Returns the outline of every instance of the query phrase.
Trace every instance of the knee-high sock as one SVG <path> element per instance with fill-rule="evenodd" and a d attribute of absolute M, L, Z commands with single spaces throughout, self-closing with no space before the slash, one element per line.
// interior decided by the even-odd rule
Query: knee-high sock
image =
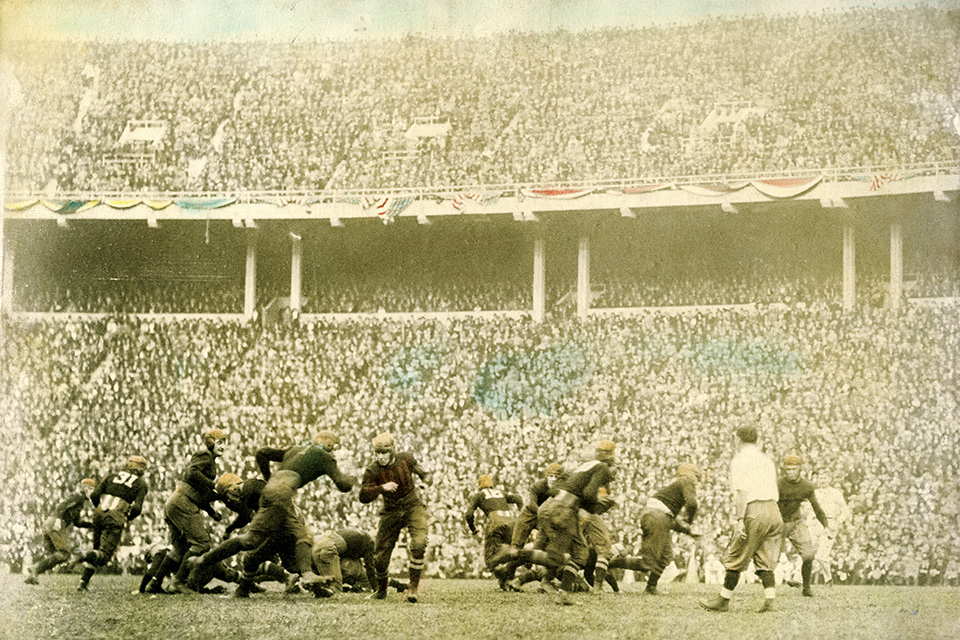
<path fill-rule="evenodd" d="M 295 548 L 295 555 L 298 572 L 302 575 L 309 572 L 312 572 L 312 551 L 311 546 L 309 543 L 301 541 L 296 543 Z"/>
<path fill-rule="evenodd" d="M 424 565 L 424 552 L 412 552 L 409 562 L 409 588 L 415 590 L 418 588 L 419 583 Z"/>
<path fill-rule="evenodd" d="M 739 571 L 729 570 L 729 568 L 726 572 L 724 580 L 723 588 L 728 591 L 732 592 L 736 587 L 739 581 L 740 573 Z"/>
<path fill-rule="evenodd" d="M 241 535 L 227 540 L 200 556 L 199 566 L 204 567 L 208 567 L 227 559 L 249 548 Z"/>
<path fill-rule="evenodd" d="M 641 557 L 629 556 L 619 556 L 612 559 L 609 563 L 609 568 L 622 568 L 635 571 L 646 571 L 646 569 L 643 565 Z"/>
<path fill-rule="evenodd" d="M 813 566 L 813 558 L 808 560 L 803 560 L 801 567 L 801 572 L 803 587 L 805 588 L 809 588 L 811 583 L 812 572 Z"/>
<path fill-rule="evenodd" d="M 82 574 L 81 581 L 81 586 L 86 586 L 96 571 L 95 567 L 91 566 L 85 566 Z"/>

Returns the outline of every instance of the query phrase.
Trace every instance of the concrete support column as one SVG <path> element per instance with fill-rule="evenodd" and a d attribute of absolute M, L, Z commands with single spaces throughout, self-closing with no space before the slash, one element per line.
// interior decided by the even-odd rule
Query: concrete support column
<path fill-rule="evenodd" d="M 13 238 L 9 236 L 9 229 L 6 229 L 2 237 L 0 244 L 2 248 L 2 275 L 2 283 L 0 283 L 0 287 L 2 287 L 2 295 L 0 295 L 0 307 L 5 313 L 10 314 L 13 310 L 13 298 L 14 250 Z"/>
<path fill-rule="evenodd" d="M 291 277 L 290 294 L 290 310 L 299 314 L 301 310 L 301 273 L 302 265 L 302 241 L 300 237 L 291 233 L 292 241 Z"/>
<path fill-rule="evenodd" d="M 538 324 L 543 322 L 545 315 L 545 241 L 542 234 L 538 233 L 534 239 L 533 291 L 533 320 Z"/>
<path fill-rule="evenodd" d="M 856 301 L 855 233 L 855 229 L 852 221 L 848 221 L 844 223 L 843 240 L 843 310 L 851 310 L 855 307 Z"/>
<path fill-rule="evenodd" d="M 245 278 L 244 315 L 248 320 L 252 318 L 256 309 L 256 270 L 257 242 L 258 236 L 256 230 L 249 229 L 246 233 L 247 235 L 247 244 Z"/>
<path fill-rule="evenodd" d="M 577 317 L 582 320 L 586 319 L 590 305 L 591 288 L 590 285 L 590 244 L 588 236 L 584 235 L 579 238 L 578 263 L 577 296 Z"/>
<path fill-rule="evenodd" d="M 901 307 L 901 299 L 903 295 L 903 248 L 902 225 L 898 223 L 892 223 L 890 233 L 890 284 L 889 289 L 891 308 L 896 310 Z"/>

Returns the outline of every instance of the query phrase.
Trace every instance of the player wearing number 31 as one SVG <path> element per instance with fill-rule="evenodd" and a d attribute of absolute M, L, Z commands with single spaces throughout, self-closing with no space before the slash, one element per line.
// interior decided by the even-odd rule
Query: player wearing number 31
<path fill-rule="evenodd" d="M 90 580 L 97 568 L 106 565 L 113 556 L 119 545 L 126 523 L 140 515 L 148 487 L 142 477 L 147 467 L 147 460 L 140 456 L 130 456 L 122 469 L 108 475 L 97 485 L 90 499 L 96 508 L 92 517 L 93 533 L 93 550 L 83 556 L 84 568 L 78 591 L 86 591 Z"/>

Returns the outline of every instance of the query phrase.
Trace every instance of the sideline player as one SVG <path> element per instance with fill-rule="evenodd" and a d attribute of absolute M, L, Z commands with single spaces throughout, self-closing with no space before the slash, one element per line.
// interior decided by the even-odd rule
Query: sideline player
<path fill-rule="evenodd" d="M 376 576 L 375 599 L 385 599 L 389 583 L 389 565 L 391 556 L 402 529 L 406 528 L 409 536 L 409 581 L 406 593 L 407 600 L 412 603 L 418 602 L 418 588 L 423 568 L 428 536 L 428 518 L 427 511 L 416 488 L 414 476 L 418 477 L 428 486 L 432 484 L 432 474 L 423 470 L 412 453 L 397 452 L 393 436 L 388 433 L 381 433 L 373 439 L 375 461 L 365 470 L 359 494 L 360 503 L 370 503 L 382 495 L 383 501 L 376 539 L 375 562 Z"/>
<path fill-rule="evenodd" d="M 490 560 L 505 547 L 510 546 L 517 520 L 515 512 L 509 509 L 510 503 L 523 508 L 522 498 L 514 493 L 506 493 L 501 489 L 495 487 L 490 475 L 482 475 L 478 480 L 479 491 L 471 497 L 464 515 L 464 519 L 472 535 L 478 534 L 474 519 L 475 512 L 478 508 L 486 515 L 483 535 L 484 547 L 484 560 L 487 568 L 494 572 L 502 590 L 506 590 L 506 582 L 510 577 L 506 571 L 494 571 L 494 567 L 490 565 Z"/>
<path fill-rule="evenodd" d="M 93 550 L 84 555 L 82 559 L 85 564 L 78 590 L 84 592 L 88 590 L 89 583 L 97 568 L 106 565 L 114 555 L 120 543 L 124 528 L 128 522 L 140 515 L 145 497 L 148 491 L 148 484 L 142 479 L 148 464 L 145 458 L 138 456 L 131 456 L 126 462 L 123 469 L 108 475 L 98 484 L 91 495 L 91 501 L 96 507 L 92 516 L 93 542 Z"/>
<path fill-rule="evenodd" d="M 242 563 L 242 570 L 235 597 L 248 597 L 260 564 L 273 556 L 280 546 L 294 553 L 297 570 L 305 587 L 312 589 L 318 578 L 312 569 L 311 549 L 313 541 L 312 535 L 297 512 L 293 499 L 299 488 L 325 475 L 329 477 L 341 492 L 349 492 L 354 485 L 356 478 L 341 473 L 332 452 L 339 446 L 339 436 L 331 430 L 321 430 L 313 441 L 293 446 L 286 449 L 262 448 L 256 452 L 256 461 L 266 481 L 260 496 L 258 509 L 242 534 L 226 540 L 195 560 L 188 579 L 188 586 L 195 590 L 202 581 L 208 568 L 243 551 L 247 551 Z M 270 461 L 279 462 L 279 469 L 273 474 L 270 469 Z"/>
<path fill-rule="evenodd" d="M 811 581 L 814 559 L 816 550 L 801 512 L 800 506 L 804 501 L 808 501 L 816 517 L 824 529 L 823 534 L 829 538 L 833 537 L 827 518 L 817 499 L 813 483 L 801 476 L 802 459 L 797 455 L 792 454 L 784 457 L 783 462 L 784 476 L 779 479 L 778 484 L 779 500 L 778 504 L 783 521 L 782 544 L 781 551 L 785 550 L 787 540 L 793 544 L 801 558 L 802 596 L 812 597 Z"/>
<path fill-rule="evenodd" d="M 739 443 L 739 448 L 731 463 L 730 483 L 735 496 L 736 531 L 726 555 L 724 584 L 718 596 L 710 600 L 700 602 L 701 606 L 711 611 L 726 611 L 741 574 L 753 560 L 757 574 L 764 588 L 764 603 L 758 612 L 776 611 L 776 591 L 774 574 L 780 554 L 780 538 L 783 528 L 783 523 L 778 506 L 778 493 L 775 463 L 757 446 L 757 428 L 748 425 L 737 428 L 736 433 Z"/>
<path fill-rule="evenodd" d="M 850 518 L 852 513 L 840 489 L 832 487 L 818 487 L 815 491 L 816 498 L 827 517 L 829 528 L 817 530 L 811 527 L 811 534 L 816 533 L 817 549 L 815 556 L 814 573 L 819 572 L 823 577 L 825 585 L 833 585 L 832 561 L 833 563 L 832 553 L 838 532 Z M 808 520 L 808 526 L 815 526 L 819 524 L 815 518 L 811 517 Z"/>
<path fill-rule="evenodd" d="M 81 513 L 84 507 L 90 503 L 90 497 L 96 486 L 96 481 L 91 478 L 85 478 L 80 482 L 79 491 L 71 494 L 58 505 L 53 515 L 44 522 L 43 529 L 44 552 L 29 569 L 28 576 L 23 580 L 26 584 L 37 585 L 39 575 L 69 560 L 71 551 L 70 534 L 74 527 L 89 529 L 93 526 L 91 522 L 81 519 Z"/>

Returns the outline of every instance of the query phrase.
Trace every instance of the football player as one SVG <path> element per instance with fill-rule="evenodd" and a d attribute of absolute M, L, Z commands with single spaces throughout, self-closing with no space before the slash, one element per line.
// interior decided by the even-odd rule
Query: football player
<path fill-rule="evenodd" d="M 778 504 L 783 522 L 782 541 L 781 552 L 785 551 L 786 542 L 790 541 L 796 549 L 801 558 L 802 596 L 812 597 L 811 581 L 814 559 L 816 550 L 806 524 L 801 514 L 800 506 L 803 501 L 809 501 L 814 513 L 824 529 L 823 536 L 832 537 L 827 517 L 817 499 L 813 483 L 801 477 L 802 459 L 797 455 L 787 455 L 783 460 L 783 476 L 778 479 L 779 500 Z"/>
<path fill-rule="evenodd" d="M 464 519 L 472 535 L 477 535 L 478 531 L 474 522 L 475 510 L 480 509 L 485 515 L 485 523 L 483 536 L 484 544 L 484 559 L 488 569 L 494 570 L 489 561 L 499 552 L 510 545 L 517 520 L 515 511 L 510 510 L 509 505 L 513 504 L 519 507 L 523 507 L 522 497 L 513 493 L 506 493 L 501 489 L 495 487 L 490 475 L 482 475 L 478 480 L 479 491 L 471 497 L 464 515 Z M 506 571 L 495 571 L 501 590 L 507 590 L 506 582 L 512 576 Z"/>
<path fill-rule="evenodd" d="M 373 439 L 374 461 L 365 471 L 359 495 L 360 503 L 369 503 L 382 496 L 383 500 L 376 540 L 375 558 L 376 584 L 375 599 L 386 598 L 389 581 L 388 571 L 391 555 L 401 531 L 406 527 L 409 537 L 409 581 L 406 595 L 407 601 L 415 604 L 418 600 L 418 588 L 423 568 L 428 534 L 428 514 L 416 488 L 415 476 L 428 485 L 432 485 L 432 475 L 421 467 L 413 454 L 406 452 L 397 452 L 393 436 L 388 433 L 382 433 Z"/>
<path fill-rule="evenodd" d="M 88 591 L 89 583 L 97 568 L 106 565 L 113 556 L 119 546 L 126 523 L 140 515 L 145 497 L 148 491 L 148 486 L 143 477 L 148 465 L 146 459 L 140 456 L 130 456 L 122 469 L 106 476 L 96 487 L 91 495 L 91 501 L 96 508 L 92 516 L 93 542 L 93 550 L 84 555 L 81 561 L 85 563 L 78 591 Z"/>
<path fill-rule="evenodd" d="M 96 485 L 95 479 L 86 478 L 81 481 L 78 492 L 69 495 L 59 504 L 52 515 L 43 524 L 44 553 L 38 558 L 30 569 L 24 583 L 37 586 L 39 575 L 69 560 L 71 551 L 70 534 L 74 527 L 89 529 L 93 526 L 91 522 L 81 519 L 81 513 L 84 507 L 90 503 L 90 497 Z"/>
<path fill-rule="evenodd" d="M 329 477 L 341 492 L 350 492 L 357 478 L 341 473 L 332 452 L 339 446 L 339 436 L 333 431 L 323 430 L 316 435 L 313 441 L 284 449 L 262 448 L 256 452 L 256 461 L 266 481 L 260 496 L 258 507 L 244 533 L 226 540 L 213 549 L 193 560 L 187 586 L 196 589 L 210 567 L 243 551 L 249 552 L 243 557 L 241 577 L 234 595 L 238 597 L 249 597 L 259 566 L 279 551 L 293 553 L 302 585 L 312 589 L 318 578 L 312 569 L 311 549 L 314 538 L 295 508 L 293 498 L 300 487 L 325 475 Z M 279 462 L 278 471 L 271 473 L 270 462 Z"/>
<path fill-rule="evenodd" d="M 600 487 L 608 487 L 613 478 L 612 466 L 615 462 L 615 443 L 605 440 L 595 444 L 595 458 L 580 465 L 565 479 L 557 484 L 558 493 L 545 501 L 538 511 L 538 530 L 545 539 L 545 549 L 510 549 L 500 554 L 492 561 L 495 565 L 519 560 L 545 566 L 545 572 L 541 581 L 541 590 L 550 593 L 557 593 L 560 604 L 572 604 L 563 581 L 558 592 L 551 581 L 561 570 L 572 575 L 566 582 L 572 584 L 573 577 L 579 574 L 579 565 L 586 561 L 587 552 L 580 529 L 578 510 L 583 508 L 589 511 L 609 506 L 613 499 L 600 493 Z"/>
<path fill-rule="evenodd" d="M 656 596 L 658 582 L 665 569 L 673 560 L 672 531 L 676 530 L 693 536 L 690 526 L 697 513 L 697 485 L 701 478 L 700 469 L 692 464 L 686 463 L 680 465 L 672 482 L 658 491 L 648 499 L 640 515 L 640 521 L 642 533 L 641 554 L 640 558 L 621 556 L 614 565 L 648 574 L 645 593 Z"/>
<path fill-rule="evenodd" d="M 351 559 L 362 562 L 369 584 L 376 584 L 376 572 L 374 562 L 375 542 L 369 534 L 355 529 L 345 528 L 335 531 L 328 531 L 318 537 L 314 543 L 312 551 L 314 571 L 320 578 L 318 582 L 322 585 L 314 589 L 315 597 L 329 597 L 342 592 L 345 578 L 342 568 L 344 562 Z"/>
<path fill-rule="evenodd" d="M 204 448 L 196 452 L 188 462 L 176 489 L 165 503 L 164 518 L 169 530 L 171 549 L 155 577 L 145 590 L 149 593 L 163 593 L 162 582 L 168 573 L 177 570 L 170 590 L 180 593 L 188 591 L 185 583 L 190 569 L 189 558 L 201 555 L 212 548 L 211 539 L 201 511 L 206 512 L 214 521 L 220 521 L 221 517 L 213 507 L 213 502 L 218 499 L 215 489 L 217 474 L 216 460 L 224 454 L 227 436 L 221 429 L 209 429 L 203 433 Z M 213 576 L 227 582 L 236 582 L 238 578 L 236 571 L 219 564 L 212 572 Z"/>
<path fill-rule="evenodd" d="M 555 462 L 548 465 L 545 470 L 543 478 L 535 482 L 530 488 L 530 492 L 516 524 L 511 542 L 512 546 L 519 549 L 525 545 L 530 535 L 537 525 L 537 514 L 540 506 L 555 492 L 553 488 L 559 480 L 567 477 L 563 465 Z"/>

